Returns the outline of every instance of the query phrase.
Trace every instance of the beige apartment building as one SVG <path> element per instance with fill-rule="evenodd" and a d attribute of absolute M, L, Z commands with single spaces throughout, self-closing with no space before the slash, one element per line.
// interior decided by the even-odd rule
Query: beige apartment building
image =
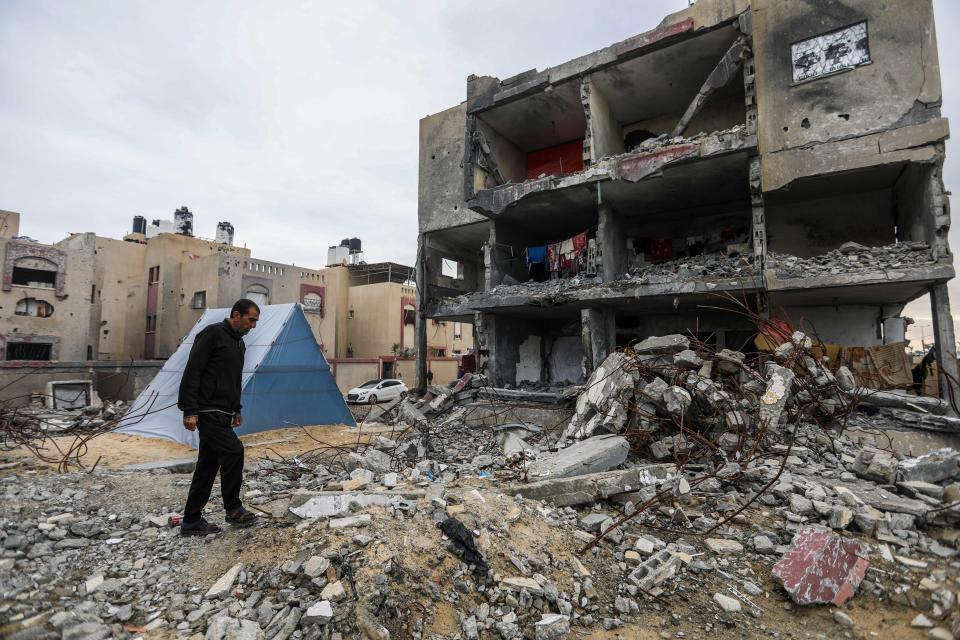
<path fill-rule="evenodd" d="M 254 258 L 248 248 L 232 246 L 232 225 L 219 223 L 216 241 L 192 236 L 192 215 L 184 208 L 177 211 L 177 224 L 155 221 L 149 229 L 141 217 L 134 220 L 134 231 L 121 240 L 77 232 L 50 246 L 20 236 L 20 214 L 0 210 L 0 250 L 4 256 L 2 288 L 0 295 L 0 362 L 4 366 L 21 366 L 32 361 L 124 361 L 168 358 L 207 308 L 229 307 L 237 298 L 248 297 L 261 304 L 300 303 L 328 360 L 412 356 L 417 299 L 411 268 L 393 263 L 369 265 L 353 258 L 318 270 Z M 472 352 L 472 326 L 455 322 L 437 322 L 432 328 L 428 356 L 448 358 Z M 229 226 L 229 237 L 220 235 L 223 225 Z"/>

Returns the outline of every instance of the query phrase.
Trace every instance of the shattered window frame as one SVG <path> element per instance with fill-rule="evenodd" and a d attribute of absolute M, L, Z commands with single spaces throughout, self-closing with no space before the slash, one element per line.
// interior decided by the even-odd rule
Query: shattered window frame
<path fill-rule="evenodd" d="M 867 19 L 846 26 L 791 43 L 790 53 L 792 86 L 838 74 L 871 64 L 872 60 L 869 43 L 869 27 Z"/>

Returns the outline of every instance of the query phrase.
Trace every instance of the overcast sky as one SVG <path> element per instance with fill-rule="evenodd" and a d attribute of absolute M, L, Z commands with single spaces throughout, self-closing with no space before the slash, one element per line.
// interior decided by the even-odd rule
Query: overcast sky
<path fill-rule="evenodd" d="M 610 0 L 594 3 L 535 0 L 471 2 L 354 0 L 332 6 L 322 2 L 208 2 L 0 0 L 0 191 L 0 208 L 23 213 L 21 233 L 51 243 L 71 232 L 91 231 L 116 238 L 129 231 L 133 215 L 167 219 L 182 204 L 194 211 L 196 235 L 213 237 L 218 220 L 234 223 L 237 243 L 249 246 L 258 258 L 318 267 L 325 263 L 327 247 L 345 237 L 361 237 L 367 261 L 392 260 L 413 264 L 416 248 L 418 120 L 464 100 L 466 77 L 472 73 L 506 77 L 533 67 L 542 69 L 654 27 L 667 14 L 688 5 L 686 0 Z M 960 3 L 936 0 L 945 116 L 960 108 L 960 86 L 952 70 L 960 68 L 960 43 L 946 36 L 960 28 Z M 947 163 L 947 188 L 960 186 L 956 159 Z M 919 323 L 930 323 L 928 304 L 909 308 Z M 953 293 L 954 306 L 960 308 L 960 286 Z M 959 248 L 960 223 L 951 242 Z"/>

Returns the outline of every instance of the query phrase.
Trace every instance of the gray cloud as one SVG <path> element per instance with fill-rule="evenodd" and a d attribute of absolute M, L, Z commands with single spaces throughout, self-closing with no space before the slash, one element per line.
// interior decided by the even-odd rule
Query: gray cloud
<path fill-rule="evenodd" d="M 470 72 L 507 76 L 529 68 L 550 66 L 654 26 L 663 16 L 686 5 L 685 1 L 636 3 L 612 2 L 596 7 L 576 3 L 559 10 L 555 3 L 396 3 L 361 0 L 332 8 L 324 3 L 189 3 L 111 2 L 63 3 L 8 0 L 0 5 L 0 46 L 17 54 L 0 58 L 0 82 L 6 95 L 0 110 L 0 135 L 8 146 L 0 162 L 1 207 L 23 212 L 23 232 L 48 243 L 76 230 L 118 237 L 128 229 L 132 215 L 167 217 L 183 203 L 196 213 L 197 232 L 211 237 L 217 220 L 231 220 L 237 228 L 237 238 L 262 258 L 322 266 L 327 246 L 346 236 L 362 237 L 368 260 L 392 259 L 411 263 L 415 256 L 418 119 L 462 101 Z"/>

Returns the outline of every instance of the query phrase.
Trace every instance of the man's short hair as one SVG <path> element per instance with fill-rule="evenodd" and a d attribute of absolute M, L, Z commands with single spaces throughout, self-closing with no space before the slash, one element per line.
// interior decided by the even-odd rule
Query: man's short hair
<path fill-rule="evenodd" d="M 236 301 L 231 310 L 230 316 L 232 317 L 234 313 L 238 313 L 242 316 L 246 315 L 251 308 L 256 309 L 259 314 L 260 308 L 256 303 L 249 299 L 244 299 Z"/>

